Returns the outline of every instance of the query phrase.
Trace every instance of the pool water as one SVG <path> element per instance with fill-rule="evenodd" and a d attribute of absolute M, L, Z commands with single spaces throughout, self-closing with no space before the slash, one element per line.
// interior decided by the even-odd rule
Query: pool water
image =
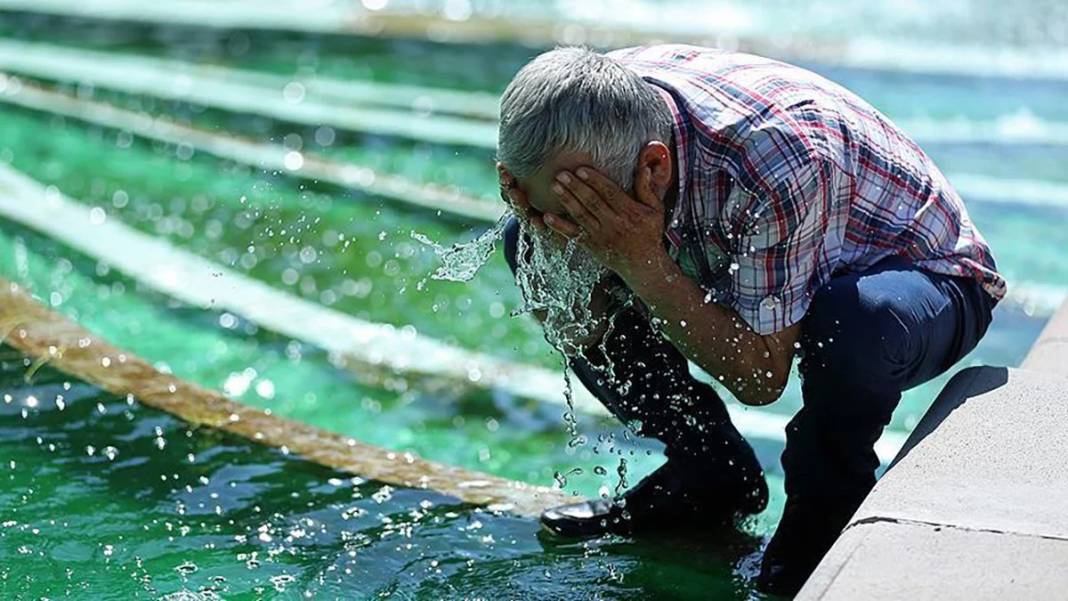
<path fill-rule="evenodd" d="M 746 535 L 709 543 L 664 539 L 637 546 L 613 539 L 562 544 L 540 538 L 534 521 L 487 512 L 435 492 L 391 487 L 337 472 L 208 428 L 197 429 L 169 415 L 140 405 L 134 398 L 117 397 L 46 367 L 24 382 L 28 361 L 5 345 L 0 348 L 0 381 L 5 382 L 0 414 L 0 546 L 6 559 L 0 567 L 0 589 L 6 598 L 223 598 L 227 599 L 292 598 L 561 598 L 581 589 L 584 598 L 647 598 L 651 595 L 696 598 L 710 593 L 721 599 L 746 595 L 749 581 L 735 574 L 758 544 Z"/>
<path fill-rule="evenodd" d="M 382 488 L 204 428 L 193 431 L 176 419 L 44 369 L 26 384 L 24 360 L 7 348 L 0 364 L 0 390 L 12 398 L 0 406 L 0 518 L 0 555 L 20 559 L 0 566 L 0 590 L 18 597 L 158 597 L 180 591 L 215 591 L 224 598 L 298 595 L 427 597 L 742 598 L 750 595 L 757 550 L 782 511 L 779 441 L 753 441 L 772 482 L 773 503 L 744 534 L 695 542 L 606 540 L 557 545 L 538 536 L 532 521 L 490 514 L 424 491 L 396 490 L 380 503 L 373 495 Z M 502 257 L 497 257 L 467 286 L 427 279 L 436 267 L 433 254 L 410 238 L 415 230 L 441 242 L 472 237 L 485 227 L 338 187 L 297 179 L 4 103 L 0 108 L 0 159 L 36 180 L 140 230 L 295 295 L 367 320 L 405 326 L 458 346 L 555 369 L 560 365 L 531 319 L 508 317 L 520 301 Z M 580 415 L 579 427 L 590 443 L 572 448 L 559 408 L 491 392 L 428 392 L 398 377 L 381 386 L 335 366 L 324 351 L 258 328 L 236 316 L 181 305 L 141 286 L 110 268 L 20 226 L 0 220 L 0 276 L 26 285 L 46 302 L 116 344 L 190 380 L 274 412 L 385 447 L 540 485 L 566 481 L 565 490 L 592 497 L 617 486 L 616 466 L 625 458 L 631 483 L 662 462 L 657 444 L 635 438 L 617 423 Z M 487 47 L 270 32 L 228 32 L 3 15 L 0 33 L 6 37 L 206 62 L 270 72 L 409 83 L 497 93 L 535 50 L 506 43 Z M 296 133 L 307 149 L 420 181 L 453 185 L 488 200 L 497 195 L 491 150 L 341 132 L 329 146 L 314 143 L 314 128 L 147 97 L 90 90 L 58 82 L 65 89 L 212 129 L 279 143 Z M 1023 115 L 1043 123 L 1068 120 L 1064 99 L 1068 83 L 892 73 L 809 65 L 867 98 L 895 119 L 987 121 Z M 1058 299 L 1068 285 L 1068 264 L 1060 259 L 1067 240 L 1068 203 L 1022 201 L 1005 185 L 965 199 L 1011 283 L 1048 290 Z M 1068 144 L 921 143 L 946 172 L 1067 184 Z M 1047 308 L 1004 302 L 984 342 L 961 363 L 1018 364 L 1048 316 Z M 906 393 L 890 429 L 903 433 L 914 425 L 949 375 Z M 801 405 L 796 377 L 781 401 L 766 410 L 789 416 Z M 156 426 L 166 431 L 164 448 L 156 446 Z"/>

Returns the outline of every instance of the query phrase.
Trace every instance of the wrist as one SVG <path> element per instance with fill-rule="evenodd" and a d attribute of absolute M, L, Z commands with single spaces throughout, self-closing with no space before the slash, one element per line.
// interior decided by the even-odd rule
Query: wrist
<path fill-rule="evenodd" d="M 674 262 L 663 247 L 658 247 L 654 252 L 633 263 L 625 272 L 618 272 L 618 274 L 633 292 L 644 299 L 648 293 L 653 292 L 663 286 L 671 283 L 678 274 L 678 269 Z"/>

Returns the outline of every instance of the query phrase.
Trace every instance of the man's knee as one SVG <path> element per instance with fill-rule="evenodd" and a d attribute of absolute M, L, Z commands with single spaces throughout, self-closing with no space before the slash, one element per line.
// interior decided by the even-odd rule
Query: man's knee
<path fill-rule="evenodd" d="M 804 322 L 800 342 L 804 355 L 802 371 L 819 371 L 832 374 L 835 379 L 849 380 L 862 378 L 871 382 L 890 381 L 902 375 L 910 361 L 910 349 L 915 345 L 912 339 L 917 333 L 911 331 L 896 309 L 894 300 L 884 295 L 866 293 L 860 290 L 855 278 L 833 281 L 819 291 L 814 298 Z"/>

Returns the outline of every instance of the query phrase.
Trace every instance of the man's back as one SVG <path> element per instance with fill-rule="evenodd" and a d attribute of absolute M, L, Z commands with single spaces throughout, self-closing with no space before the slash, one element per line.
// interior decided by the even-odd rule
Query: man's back
<path fill-rule="evenodd" d="M 979 279 L 990 295 L 1000 299 L 1006 289 L 985 242 L 971 222 L 959 196 L 927 155 L 903 132 L 868 103 L 833 82 L 804 69 L 757 56 L 692 46 L 668 45 L 618 50 L 610 54 L 661 90 L 674 115 L 680 166 L 680 198 L 667 239 L 680 246 L 687 232 L 699 231 L 707 262 L 725 252 L 733 270 L 717 284 L 725 288 L 726 297 L 758 332 L 780 330 L 802 318 L 811 294 L 837 273 L 863 269 L 890 255 L 900 255 L 933 272 Z"/>

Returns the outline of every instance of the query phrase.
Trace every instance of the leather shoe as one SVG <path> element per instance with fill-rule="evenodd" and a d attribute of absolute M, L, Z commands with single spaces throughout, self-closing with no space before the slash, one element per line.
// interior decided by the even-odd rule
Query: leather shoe
<path fill-rule="evenodd" d="M 726 490 L 707 490 L 700 487 L 703 480 L 691 469 L 683 468 L 670 460 L 623 495 L 614 499 L 600 499 L 569 504 L 546 510 L 541 516 L 541 524 L 548 531 L 563 537 L 589 537 L 607 534 L 629 535 L 641 532 L 670 530 L 699 527 L 720 527 L 733 523 L 736 519 L 758 513 L 766 507 L 769 491 L 762 474 L 755 475 Z"/>

